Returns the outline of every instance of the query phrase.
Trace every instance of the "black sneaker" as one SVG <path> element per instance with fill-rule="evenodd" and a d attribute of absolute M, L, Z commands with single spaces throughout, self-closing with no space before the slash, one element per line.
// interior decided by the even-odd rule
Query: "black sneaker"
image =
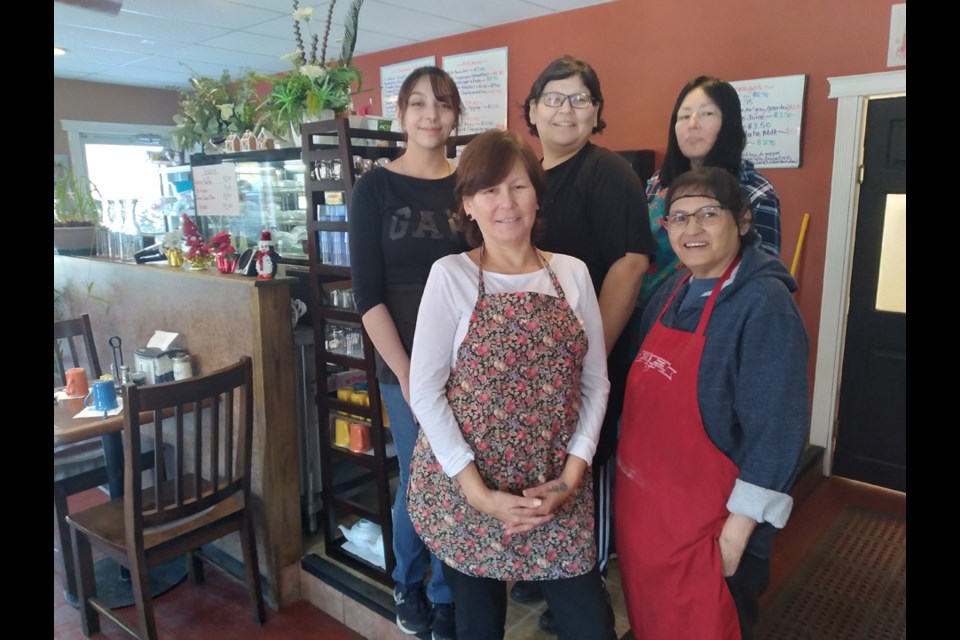
<path fill-rule="evenodd" d="M 538 622 L 538 625 L 541 630 L 554 635 L 558 634 L 558 627 L 554 616 L 548 607 L 541 615 Z"/>
<path fill-rule="evenodd" d="M 394 591 L 396 618 L 396 624 L 405 634 L 414 635 L 428 631 L 431 627 L 430 620 L 430 611 L 426 599 L 423 585 L 419 583 L 410 585 L 396 585 Z"/>
<path fill-rule="evenodd" d="M 542 601 L 544 598 L 541 588 L 536 582 L 524 581 L 517 581 L 510 590 L 510 596 L 513 601 L 522 604 L 530 604 Z"/>
<path fill-rule="evenodd" d="M 456 640 L 455 607 L 453 603 L 434 603 L 432 611 L 432 640 Z"/>

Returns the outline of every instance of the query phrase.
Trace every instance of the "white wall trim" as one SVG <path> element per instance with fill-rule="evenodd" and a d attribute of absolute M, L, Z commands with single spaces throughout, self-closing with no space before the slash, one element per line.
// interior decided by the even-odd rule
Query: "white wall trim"
<path fill-rule="evenodd" d="M 823 470 L 825 475 L 831 475 L 835 421 L 837 410 L 854 241 L 854 234 L 859 192 L 857 178 L 862 159 L 862 149 L 868 98 L 906 93 L 906 69 L 889 72 L 830 78 L 830 98 L 838 100 L 834 155 L 828 218 L 824 272 L 812 412 L 810 443 L 825 447 Z"/>
<path fill-rule="evenodd" d="M 174 129 L 174 125 L 138 124 L 102 122 L 61 119 L 61 129 L 67 133 L 71 168 L 76 173 L 86 175 L 87 171 L 81 138 L 81 134 L 134 135 L 138 134 L 151 135 L 159 135 L 167 138 Z"/>

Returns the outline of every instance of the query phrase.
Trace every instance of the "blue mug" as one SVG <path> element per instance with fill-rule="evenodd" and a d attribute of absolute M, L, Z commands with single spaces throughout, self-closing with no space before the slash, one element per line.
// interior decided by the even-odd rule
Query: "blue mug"
<path fill-rule="evenodd" d="M 93 383 L 90 391 L 84 399 L 84 406 L 90 406 L 91 402 L 97 411 L 107 412 L 118 407 L 118 403 L 113 381 L 111 380 L 98 380 Z"/>

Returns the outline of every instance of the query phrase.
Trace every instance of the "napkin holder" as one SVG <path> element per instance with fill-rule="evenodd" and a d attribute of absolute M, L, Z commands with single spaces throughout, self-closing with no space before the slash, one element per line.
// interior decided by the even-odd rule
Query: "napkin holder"
<path fill-rule="evenodd" d="M 153 347 L 145 347 L 135 351 L 134 357 L 136 370 L 146 374 L 146 384 L 153 384 L 174 381 L 173 360 L 174 356 L 186 354 L 186 350 L 175 348 L 165 350 Z"/>

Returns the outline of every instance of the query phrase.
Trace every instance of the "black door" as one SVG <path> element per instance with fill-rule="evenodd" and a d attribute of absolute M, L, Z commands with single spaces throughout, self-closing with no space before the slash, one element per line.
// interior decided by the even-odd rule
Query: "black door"
<path fill-rule="evenodd" d="M 833 472 L 838 475 L 906 492 L 906 97 L 872 100 L 868 103 L 863 175 L 857 216 L 852 274 L 840 389 L 838 419 Z"/>

